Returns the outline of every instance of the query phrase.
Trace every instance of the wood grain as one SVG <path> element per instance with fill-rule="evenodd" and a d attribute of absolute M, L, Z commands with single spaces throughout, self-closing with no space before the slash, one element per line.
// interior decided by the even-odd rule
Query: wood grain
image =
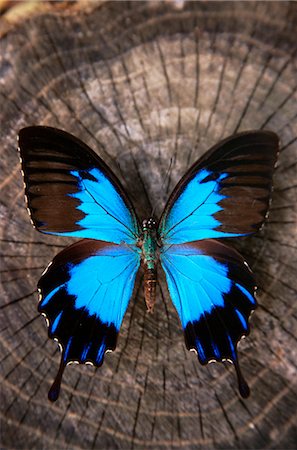
<path fill-rule="evenodd" d="M 1 79 L 1 202 L 1 382 L 2 448 L 166 449 L 171 448 L 293 448 L 296 444 L 296 187 L 296 84 L 296 36 L 297 8 L 294 2 L 178 2 L 93 2 L 62 9 L 47 6 L 26 18 L 8 25 L 3 16 L 0 75 Z M 240 345 L 241 365 L 253 393 L 246 402 L 238 396 L 234 372 L 228 364 L 200 366 L 195 355 L 186 351 L 178 319 L 172 306 L 161 273 L 154 315 L 146 314 L 140 278 L 136 294 L 125 317 L 116 352 L 107 355 L 104 366 L 97 370 L 88 366 L 71 366 L 66 369 L 63 391 L 57 404 L 47 402 L 47 392 L 57 369 L 59 357 L 56 344 L 48 340 L 45 323 L 37 313 L 36 284 L 43 270 L 54 255 L 73 240 L 40 235 L 32 227 L 25 207 L 16 138 L 19 128 L 41 124 L 55 126 L 75 134 L 100 154 L 122 180 L 141 218 L 148 216 L 155 205 L 158 216 L 171 190 L 192 162 L 220 139 L 240 130 L 268 129 L 278 133 L 282 142 L 269 220 L 262 231 L 252 238 L 239 240 L 236 244 L 255 272 L 260 287 L 258 297 L 260 306 L 251 319 L 252 333 Z"/>

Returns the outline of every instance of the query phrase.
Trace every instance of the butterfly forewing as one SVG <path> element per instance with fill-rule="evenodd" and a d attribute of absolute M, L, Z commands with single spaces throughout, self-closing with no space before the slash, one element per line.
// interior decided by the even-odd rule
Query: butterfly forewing
<path fill-rule="evenodd" d="M 211 149 L 199 160 L 190 169 L 175 188 L 166 206 L 159 224 L 159 235 L 164 242 L 178 244 L 202 239 L 232 237 L 248 235 L 258 230 L 265 218 L 269 204 L 272 182 L 272 174 L 276 161 L 278 149 L 278 138 L 276 134 L 266 131 L 252 131 L 238 134 L 223 141 Z"/>
<path fill-rule="evenodd" d="M 123 242 L 134 243 L 139 233 L 138 222 L 133 207 L 119 181 L 103 161 L 85 144 L 73 136 L 63 131 L 53 128 L 40 126 L 24 128 L 19 132 L 19 145 L 26 188 L 25 189 L 32 220 L 38 230 L 45 233 L 102 240 L 118 243 Z"/>

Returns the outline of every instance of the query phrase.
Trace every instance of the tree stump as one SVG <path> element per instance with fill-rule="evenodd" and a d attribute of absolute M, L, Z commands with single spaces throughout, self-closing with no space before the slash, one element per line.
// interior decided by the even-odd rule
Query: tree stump
<path fill-rule="evenodd" d="M 92 2 L 70 3 L 63 8 L 46 2 L 29 16 L 10 22 L 5 14 L 2 18 L 1 83 L 1 286 L 2 448 L 166 449 L 173 448 L 294 448 L 296 444 L 296 371 L 296 130 L 296 34 L 297 8 L 294 2 L 177 2 Z M 100 155 L 121 179 L 141 218 L 148 217 L 154 207 L 158 217 L 171 190 L 190 165 L 213 144 L 234 132 L 252 129 L 268 129 L 280 134 L 281 150 L 274 180 L 273 200 L 268 221 L 262 231 L 251 238 L 237 240 L 236 245 L 250 264 L 257 278 L 259 307 L 251 319 L 251 335 L 238 345 L 242 368 L 251 388 L 251 397 L 245 401 L 239 397 L 232 367 L 228 364 L 212 364 L 202 368 L 194 354 L 186 351 L 179 321 L 171 302 L 160 270 L 156 307 L 153 316 L 146 313 L 140 278 L 121 330 L 116 351 L 106 356 L 104 365 L 99 369 L 88 366 L 71 366 L 66 368 L 62 393 L 56 404 L 47 402 L 47 392 L 59 365 L 58 345 L 48 339 L 44 321 L 38 314 L 36 284 L 42 272 L 53 257 L 73 240 L 39 234 L 31 226 L 24 202 L 24 192 L 17 150 L 17 133 L 21 127 L 41 124 L 62 128 L 83 140 Z"/>

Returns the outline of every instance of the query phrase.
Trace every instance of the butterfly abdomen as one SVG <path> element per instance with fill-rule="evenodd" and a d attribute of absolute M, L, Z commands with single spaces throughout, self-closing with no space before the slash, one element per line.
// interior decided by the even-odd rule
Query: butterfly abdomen
<path fill-rule="evenodd" d="M 151 269 L 145 268 L 144 281 L 144 293 L 146 305 L 149 312 L 152 312 L 154 305 L 156 297 L 156 286 L 157 280 L 156 273 L 156 269 Z"/>

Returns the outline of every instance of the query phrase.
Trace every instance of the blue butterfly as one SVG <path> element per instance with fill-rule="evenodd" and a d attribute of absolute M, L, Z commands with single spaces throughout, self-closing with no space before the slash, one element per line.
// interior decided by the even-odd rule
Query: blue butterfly
<path fill-rule="evenodd" d="M 87 145 L 66 132 L 51 127 L 37 126 L 22 129 L 19 134 L 19 145 L 29 210 L 34 226 L 42 233 L 84 238 L 58 253 L 37 284 L 41 297 L 38 308 L 48 319 L 49 338 L 58 340 L 62 349 L 61 363 L 55 380 L 49 392 L 49 400 L 54 401 L 58 398 L 64 368 L 71 361 L 101 366 L 106 351 L 115 350 L 117 338 L 126 309 L 133 293 L 136 275 L 142 263 L 144 270 L 144 294 L 148 310 L 153 310 L 156 294 L 156 269 L 159 262 L 165 272 L 169 293 L 179 316 L 184 332 L 187 350 L 195 350 L 202 365 L 212 360 L 233 362 L 237 373 L 240 395 L 245 398 L 249 395 L 249 388 L 239 369 L 236 346 L 242 336 L 249 333 L 248 321 L 251 311 L 256 308 L 254 277 L 246 262 L 236 250 L 218 239 L 251 235 L 260 228 L 267 213 L 272 185 L 272 177 L 279 146 L 277 134 L 266 131 L 250 131 L 229 137 L 212 148 L 189 169 L 173 191 L 158 223 L 152 218 L 139 223 L 134 208 L 119 181 L 105 163 Z"/>

